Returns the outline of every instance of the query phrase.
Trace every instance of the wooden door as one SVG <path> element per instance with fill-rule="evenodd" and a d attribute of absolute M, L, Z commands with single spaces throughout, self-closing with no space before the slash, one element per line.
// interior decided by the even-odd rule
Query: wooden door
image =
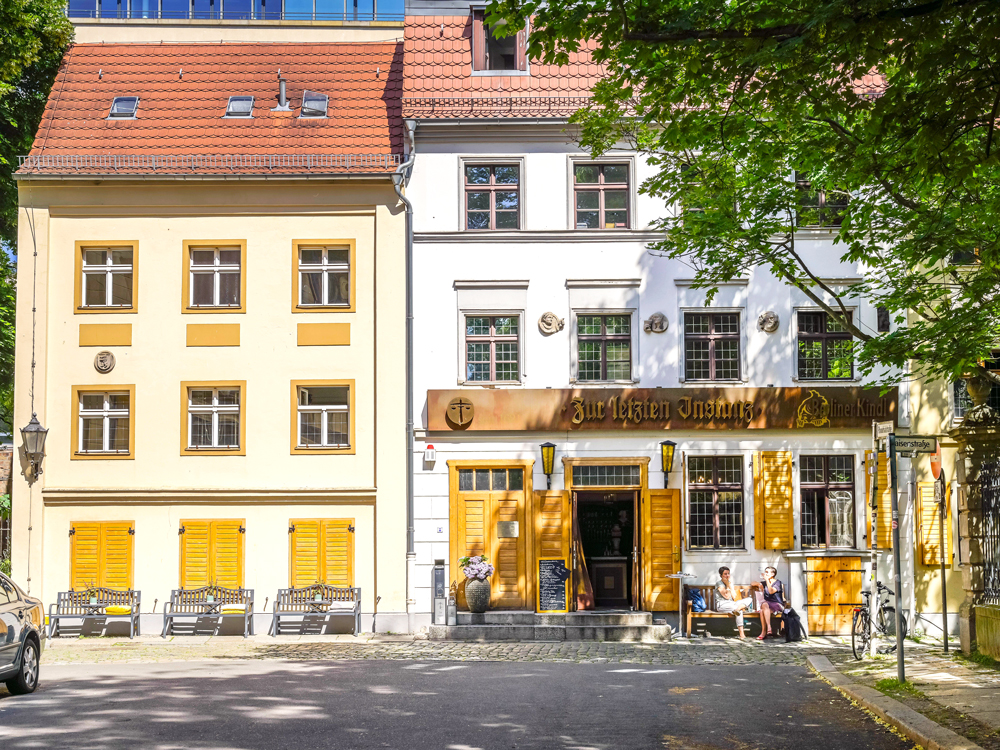
<path fill-rule="evenodd" d="M 834 566 L 834 600 L 833 613 L 835 632 L 844 635 L 850 633 L 852 624 L 854 607 L 861 604 L 861 593 L 863 582 L 863 570 L 860 557 L 840 557 L 830 559 Z"/>
<path fill-rule="evenodd" d="M 523 491 L 494 491 L 489 495 L 491 560 L 496 570 L 491 579 L 491 608 L 522 609 L 527 608 L 526 595 L 527 591 L 525 505 Z"/>
<path fill-rule="evenodd" d="M 854 605 L 860 604 L 863 573 L 860 557 L 807 558 L 807 591 L 808 629 L 810 634 L 821 635 L 845 635 L 850 633 Z"/>
<path fill-rule="evenodd" d="M 832 632 L 833 620 L 832 572 L 828 564 L 831 560 L 827 558 L 808 558 L 806 574 L 807 596 L 806 606 L 807 610 L 807 627 L 809 633 L 815 635 L 828 634 Z"/>
<path fill-rule="evenodd" d="M 666 577 L 679 571 L 681 562 L 681 513 L 680 492 L 676 489 L 649 490 L 642 506 L 643 547 L 642 556 L 644 595 L 637 608 L 650 611 L 673 611 L 679 608 L 679 584 L 677 579 Z"/>
<path fill-rule="evenodd" d="M 469 473 L 464 482 L 469 489 L 461 489 L 464 480 L 460 477 L 452 499 L 453 536 L 451 542 L 453 577 L 458 586 L 458 605 L 467 608 L 465 597 L 465 580 L 458 565 L 459 558 L 486 554 L 495 571 L 491 579 L 491 608 L 515 608 L 522 609 L 527 607 L 527 536 L 523 468 L 502 469 L 476 468 L 461 470 Z"/>
<path fill-rule="evenodd" d="M 535 491 L 533 498 L 533 553 L 531 563 L 532 578 L 537 577 L 539 559 L 562 559 L 567 569 L 572 569 L 572 510 L 568 491 Z M 537 580 L 535 582 L 535 608 L 538 608 Z"/>

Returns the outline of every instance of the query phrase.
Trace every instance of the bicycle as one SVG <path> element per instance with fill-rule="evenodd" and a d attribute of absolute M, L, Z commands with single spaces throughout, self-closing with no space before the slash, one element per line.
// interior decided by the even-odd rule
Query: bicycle
<path fill-rule="evenodd" d="M 855 660 L 861 660 L 868 651 L 871 643 L 870 591 L 862 592 L 863 601 L 862 605 L 854 608 L 852 627 L 852 647 Z M 893 643 L 885 652 L 890 653 L 895 650 L 896 627 L 895 610 L 882 596 L 884 592 L 889 596 L 895 596 L 894 592 L 880 582 L 876 582 L 878 594 L 877 609 L 875 623 L 877 637 L 889 640 Z M 901 615 L 902 638 L 906 637 L 908 628 L 905 615 Z"/>

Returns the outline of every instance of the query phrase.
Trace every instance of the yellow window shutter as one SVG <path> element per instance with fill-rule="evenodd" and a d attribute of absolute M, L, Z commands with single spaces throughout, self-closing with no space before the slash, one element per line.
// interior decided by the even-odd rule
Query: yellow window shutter
<path fill-rule="evenodd" d="M 863 502 L 864 512 L 863 516 L 864 520 L 864 535 L 867 548 L 871 548 L 872 535 L 870 506 L 872 497 L 871 478 L 870 468 L 875 456 L 875 452 L 866 450 L 864 454 L 864 476 L 865 480 L 864 484 L 865 490 Z"/>
<path fill-rule="evenodd" d="M 100 551 L 101 524 L 92 522 L 75 522 L 71 524 L 70 549 L 71 568 L 70 575 L 70 588 L 75 591 L 81 591 L 86 589 L 90 586 L 101 586 Z"/>
<path fill-rule="evenodd" d="M 134 546 L 133 523 L 129 521 L 107 522 L 102 524 L 102 553 L 103 573 L 101 585 L 110 588 L 124 590 L 131 589 L 133 585 L 133 564 Z"/>
<path fill-rule="evenodd" d="M 892 518 L 890 474 L 888 459 L 886 453 L 878 453 L 878 514 L 877 539 L 879 548 L 892 549 L 892 531 L 891 524 Z"/>
<path fill-rule="evenodd" d="M 919 528 L 918 539 L 918 550 L 922 564 L 926 566 L 939 566 L 942 561 L 942 551 L 945 563 L 950 561 L 949 549 L 950 545 L 950 511 L 946 497 L 945 512 L 944 547 L 941 546 L 941 529 L 939 508 L 935 495 L 935 482 L 917 482 L 917 491 Z"/>
<path fill-rule="evenodd" d="M 759 550 L 768 549 L 765 533 L 765 524 L 763 480 L 761 472 L 761 453 L 756 451 L 753 455 L 753 503 L 755 548 Z"/>
<path fill-rule="evenodd" d="M 322 527 L 323 533 L 323 562 L 324 582 L 330 585 L 341 587 L 353 587 L 354 581 L 353 561 L 354 555 L 354 526 L 353 519 L 328 519 L 323 521 Z"/>
<path fill-rule="evenodd" d="M 755 492 L 755 504 L 757 495 L 761 495 L 763 510 L 763 535 L 764 545 L 757 548 L 782 550 L 794 548 L 794 536 L 792 502 L 793 493 L 792 488 L 792 453 L 787 451 L 764 451 L 759 454 L 759 470 L 754 482 L 759 482 L 760 493 Z"/>
<path fill-rule="evenodd" d="M 210 561 L 210 521 L 200 520 L 181 520 L 182 533 L 180 535 L 180 587 L 188 589 L 206 586 L 210 583 L 211 570 Z"/>
<path fill-rule="evenodd" d="M 243 520 L 218 520 L 212 521 L 211 536 L 212 549 L 211 562 L 213 563 L 212 582 L 219 586 L 231 588 L 243 588 L 244 574 L 244 545 Z"/>
<path fill-rule="evenodd" d="M 290 587 L 297 588 L 308 586 L 321 581 L 320 572 L 320 521 L 309 519 L 292 519 L 289 524 L 292 529 L 290 536 Z"/>

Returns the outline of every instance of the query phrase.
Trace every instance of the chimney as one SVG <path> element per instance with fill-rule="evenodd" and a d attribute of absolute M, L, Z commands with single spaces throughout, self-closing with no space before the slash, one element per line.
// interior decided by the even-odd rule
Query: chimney
<path fill-rule="evenodd" d="M 291 111 L 287 101 L 286 88 L 286 79 L 282 78 L 279 69 L 278 80 L 279 84 L 278 105 L 272 111 L 286 112 Z"/>

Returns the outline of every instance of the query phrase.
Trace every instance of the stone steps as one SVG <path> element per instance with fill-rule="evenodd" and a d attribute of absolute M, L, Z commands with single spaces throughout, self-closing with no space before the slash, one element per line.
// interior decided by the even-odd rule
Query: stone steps
<path fill-rule="evenodd" d="M 532 611 L 504 611 L 500 610 L 477 614 L 466 612 L 458 612 L 457 625 L 481 625 L 582 626 L 647 626 L 653 624 L 652 614 L 648 612 L 614 611 L 594 611 L 554 614 L 537 614 Z"/>
<path fill-rule="evenodd" d="M 545 642 L 568 641 L 626 642 L 662 642 L 670 640 L 674 630 L 668 625 L 654 623 L 650 612 L 583 612 L 563 614 L 538 614 L 528 611 L 497 611 L 478 614 L 459 612 L 456 626 L 430 625 L 428 639 L 439 641 L 449 640 L 482 642 L 497 641 L 532 641 Z"/>

